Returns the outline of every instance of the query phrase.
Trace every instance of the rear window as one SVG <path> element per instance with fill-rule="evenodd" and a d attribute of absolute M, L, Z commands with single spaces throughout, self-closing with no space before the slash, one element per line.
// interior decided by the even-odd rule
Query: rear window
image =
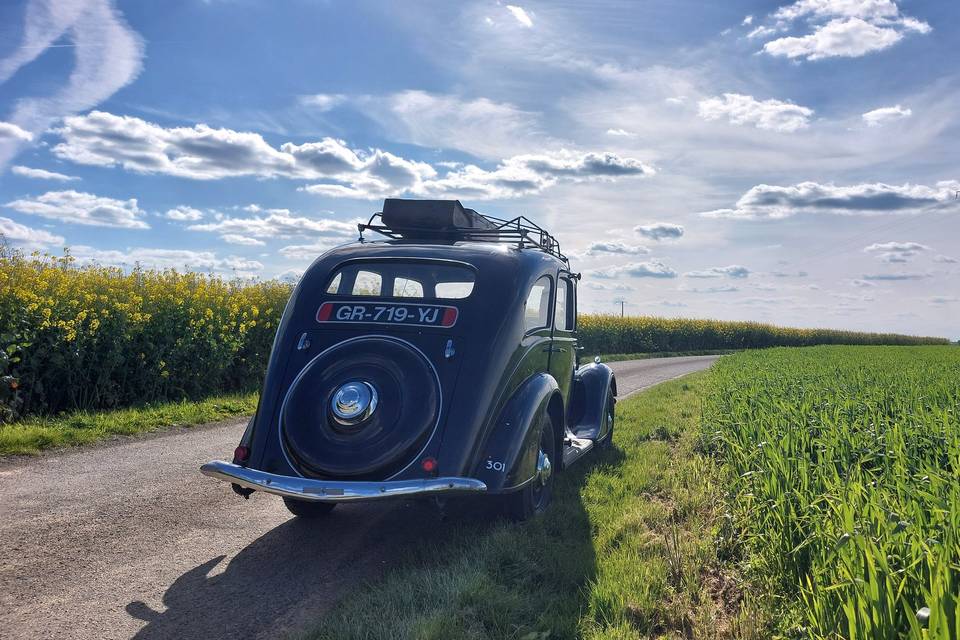
<path fill-rule="evenodd" d="M 326 289 L 327 293 L 340 296 L 365 297 L 392 297 L 418 299 L 465 299 L 472 293 L 475 282 L 474 272 L 470 268 L 448 264 L 421 262 L 392 262 L 353 263 L 338 270 L 331 278 Z"/>

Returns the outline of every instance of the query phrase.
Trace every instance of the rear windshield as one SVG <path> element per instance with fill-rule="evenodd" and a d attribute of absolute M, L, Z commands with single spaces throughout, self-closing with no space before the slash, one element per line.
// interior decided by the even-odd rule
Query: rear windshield
<path fill-rule="evenodd" d="M 390 262 L 352 263 L 338 270 L 329 281 L 326 292 L 333 295 L 360 297 L 390 297 L 432 299 L 460 299 L 468 297 L 472 293 L 475 278 L 472 270 L 466 267 L 448 264 L 421 262 Z"/>

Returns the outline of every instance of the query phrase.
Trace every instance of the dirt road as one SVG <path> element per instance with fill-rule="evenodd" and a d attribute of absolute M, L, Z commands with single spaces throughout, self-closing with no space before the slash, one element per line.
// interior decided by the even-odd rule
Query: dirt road
<path fill-rule="evenodd" d="M 246 421 L 236 420 L 139 440 L 0 465 L 0 637 L 11 640 L 21 638 L 271 638 L 299 628 L 331 606 L 346 588 L 381 574 L 401 548 L 428 534 L 443 534 L 434 510 L 418 504 L 342 505 L 321 525 L 294 520 L 277 497 L 256 494 L 247 502 L 234 495 L 226 484 L 201 476 L 198 466 L 212 458 L 229 458 Z M 620 396 L 710 365 L 716 357 L 687 357 L 611 363 L 617 373 Z"/>

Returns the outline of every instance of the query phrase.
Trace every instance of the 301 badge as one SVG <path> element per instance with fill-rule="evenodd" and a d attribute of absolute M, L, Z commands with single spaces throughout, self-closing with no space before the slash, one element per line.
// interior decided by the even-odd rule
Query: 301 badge
<path fill-rule="evenodd" d="M 315 320 L 320 323 L 359 323 L 449 328 L 455 326 L 459 313 L 455 306 L 403 303 L 393 303 L 387 304 L 363 302 L 324 302 L 318 309 Z"/>

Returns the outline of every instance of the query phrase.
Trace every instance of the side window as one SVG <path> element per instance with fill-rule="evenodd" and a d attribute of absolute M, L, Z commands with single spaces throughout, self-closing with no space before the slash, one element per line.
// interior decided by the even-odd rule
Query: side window
<path fill-rule="evenodd" d="M 560 284 L 558 289 L 554 323 L 557 330 L 566 331 L 573 331 L 576 326 L 576 295 L 573 281 L 565 277 L 559 280 Z"/>
<path fill-rule="evenodd" d="M 554 320 L 555 327 L 559 330 L 566 330 L 567 304 L 566 305 L 567 293 L 566 280 L 560 278 L 557 290 Z"/>
<path fill-rule="evenodd" d="M 529 330 L 548 326 L 549 322 L 549 308 L 552 284 L 551 279 L 547 276 L 543 276 L 532 286 L 527 298 L 525 305 L 525 309 L 524 322 L 525 330 Z"/>
<path fill-rule="evenodd" d="M 352 294 L 356 296 L 380 296 L 381 288 L 382 279 L 379 273 L 368 271 L 358 271 L 353 288 Z"/>

